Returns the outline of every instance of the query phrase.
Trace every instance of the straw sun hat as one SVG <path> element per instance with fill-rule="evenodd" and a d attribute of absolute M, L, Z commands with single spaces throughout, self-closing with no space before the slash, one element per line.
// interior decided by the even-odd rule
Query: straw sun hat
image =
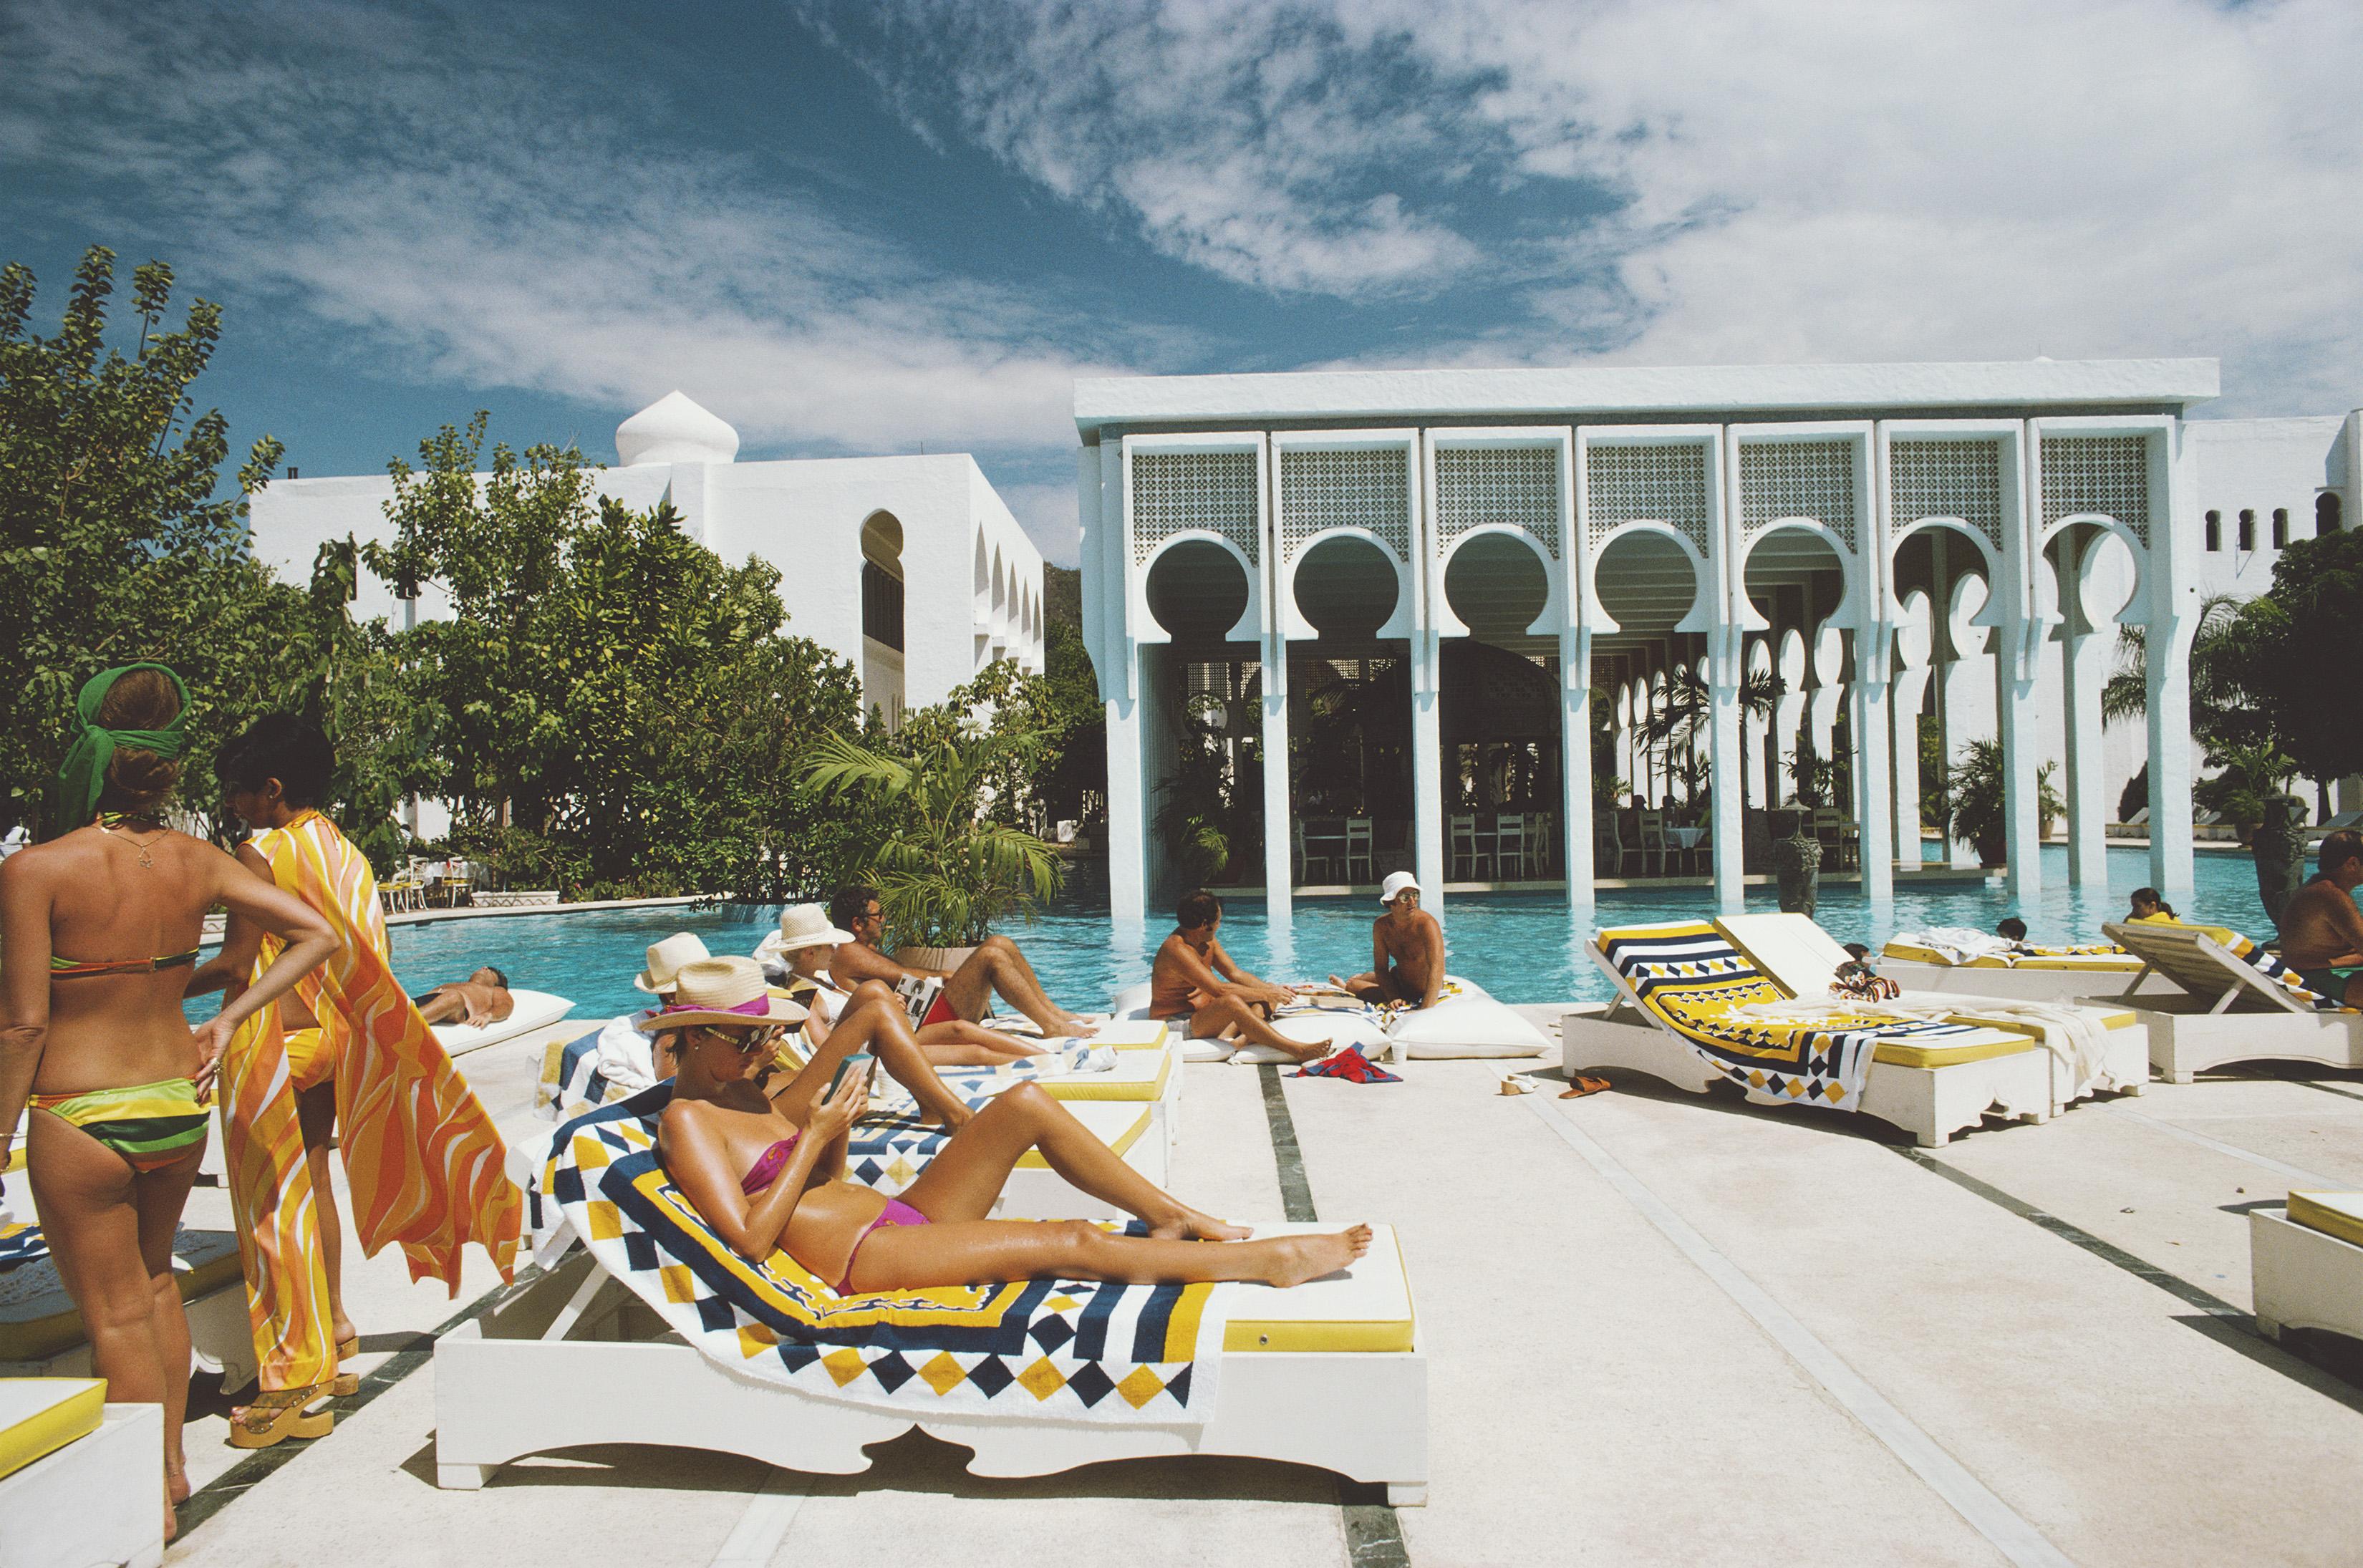
<path fill-rule="evenodd" d="M 807 1015 L 805 1008 L 771 993 L 760 965 L 750 957 L 723 956 L 695 959 L 682 965 L 677 973 L 673 1000 L 649 1021 L 649 1029 L 658 1031 L 699 1025 L 755 1028 L 802 1023 Z"/>
<path fill-rule="evenodd" d="M 811 946 L 849 944 L 857 940 L 853 934 L 833 925 L 822 905 L 815 903 L 793 905 L 784 910 L 780 919 L 780 933 L 775 950 L 783 953 Z"/>
<path fill-rule="evenodd" d="M 675 933 L 646 948 L 646 968 L 631 981 L 636 988 L 652 995 L 672 991 L 679 970 L 687 963 L 708 958 L 710 955 L 704 942 L 693 933 L 684 932 Z"/>

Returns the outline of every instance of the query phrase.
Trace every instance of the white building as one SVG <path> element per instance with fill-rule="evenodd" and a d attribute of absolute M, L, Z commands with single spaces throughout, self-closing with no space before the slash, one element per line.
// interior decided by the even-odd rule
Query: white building
<path fill-rule="evenodd" d="M 2363 416 L 2210 422 L 2186 418 L 2219 387 L 2213 359 L 2060 362 L 1308 373 L 1081 381 L 1076 387 L 1085 634 L 1108 709 L 1111 891 L 1117 918 L 1135 920 L 1174 878 L 1151 823 L 1170 786 L 1190 703 L 1215 710 L 1232 759 L 1262 783 L 1262 881 L 1275 923 L 1299 884 L 1367 881 L 1386 854 L 1390 810 L 1422 883 L 1560 879 L 1580 910 L 1622 829 L 1594 815 L 1593 725 L 1638 801 L 1666 802 L 1668 753 L 1639 732 L 1671 678 L 1703 687 L 1696 800 L 1718 903 L 1739 908 L 1744 867 L 1800 754 L 1844 760 L 1863 881 L 1875 900 L 1920 862 L 1918 733 L 1928 714 L 1950 758 L 1970 739 L 1998 737 L 2004 758 L 2009 880 L 2020 897 L 2039 885 L 2037 774 L 2058 762 L 2073 880 L 2104 882 L 2103 835 L 2124 786 L 2146 762 L 2152 880 L 2171 894 L 2192 881 L 2187 645 L 2206 595 L 2261 591 L 2280 545 L 2363 515 Z M 2145 719 L 2103 730 L 2100 689 L 2116 661 L 2118 624 L 2146 626 L 2151 646 Z M 1358 713 L 1353 769 L 1317 744 L 1300 761 L 1303 783 L 1253 759 L 1287 756 L 1292 725 L 1331 724 Z M 1379 842 L 1326 846 L 1336 875 L 1310 876 L 1304 819 L 1341 806 Z M 1527 863 L 1481 865 L 1464 822 L 1491 801 L 1502 834 L 1519 823 Z M 1743 705 L 1748 674 L 1782 678 L 1769 712 Z M 1370 734 L 1399 721 L 1403 744 Z"/>
<path fill-rule="evenodd" d="M 753 556 L 780 569 L 779 591 L 792 634 L 809 637 L 857 665 L 867 703 L 894 720 L 905 707 L 935 703 L 1000 657 L 1038 673 L 1044 661 L 1042 558 L 971 456 L 960 454 L 738 463 L 736 431 L 677 391 L 623 422 L 616 429 L 617 465 L 596 475 L 595 492 L 643 509 L 670 499 L 684 531 L 732 564 Z M 254 553 L 289 581 L 307 582 L 318 546 L 332 538 L 384 539 L 391 480 L 372 476 L 278 480 L 252 500 Z M 354 613 L 406 623 L 447 611 L 431 585 L 416 602 L 396 601 L 392 586 L 364 577 Z"/>

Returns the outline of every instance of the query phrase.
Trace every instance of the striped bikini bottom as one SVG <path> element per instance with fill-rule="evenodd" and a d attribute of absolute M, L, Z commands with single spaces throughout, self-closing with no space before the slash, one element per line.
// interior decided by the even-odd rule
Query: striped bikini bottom
<path fill-rule="evenodd" d="M 32 1094 L 28 1105 L 61 1118 L 115 1152 L 138 1172 L 152 1171 L 185 1159 L 188 1151 L 202 1144 L 208 1132 L 208 1111 L 198 1101 L 193 1080 L 183 1077 L 129 1087 L 61 1095 Z"/>

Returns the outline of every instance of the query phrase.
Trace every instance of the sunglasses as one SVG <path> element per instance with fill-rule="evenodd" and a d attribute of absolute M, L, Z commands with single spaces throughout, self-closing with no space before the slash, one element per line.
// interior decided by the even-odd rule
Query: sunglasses
<path fill-rule="evenodd" d="M 698 1032 L 730 1045 L 742 1055 L 752 1055 L 767 1047 L 775 1045 L 784 1031 L 776 1027 L 749 1031 L 734 1031 L 713 1026 L 704 1026 Z"/>

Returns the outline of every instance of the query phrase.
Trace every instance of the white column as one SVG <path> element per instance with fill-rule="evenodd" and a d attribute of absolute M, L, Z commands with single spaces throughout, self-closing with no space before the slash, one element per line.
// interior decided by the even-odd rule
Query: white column
<path fill-rule="evenodd" d="M 1874 657 L 1882 666 L 1889 656 L 1884 636 L 1858 634 L 1875 646 L 1858 656 L 1856 679 L 1851 683 L 1854 704 L 1852 721 L 1856 753 L 1853 772 L 1862 879 L 1866 899 L 1875 906 L 1892 902 L 1894 854 L 1890 782 L 1891 693 L 1881 668 L 1875 679 L 1870 669 Z"/>
<path fill-rule="evenodd" d="M 2073 885 L 2104 889 L 2107 884 L 2104 825 L 2113 812 L 2108 795 L 2102 738 L 2102 698 L 2110 640 L 2093 631 L 2076 629 L 2081 619 L 2080 605 L 2070 605 L 2075 617 L 2067 624 L 2061 650 L 2066 744 L 2066 798 L 2068 817 L 2069 879 Z M 2074 579 L 2062 582 L 2062 600 L 2068 601 Z"/>
<path fill-rule="evenodd" d="M 2033 573 L 2041 567 L 2036 543 L 2040 522 L 2039 443 L 2033 425 L 2024 425 L 2022 481 L 2017 504 L 2006 518 L 2002 581 L 1994 589 L 2001 601 L 1995 659 L 1997 724 L 2002 758 L 2007 893 L 2022 903 L 2040 891 L 2041 880 L 2037 773 L 2041 745 L 2034 702 L 2041 626 L 2033 603 Z"/>
<path fill-rule="evenodd" d="M 2195 871 L 2191 837 L 2194 745 L 2190 730 L 2189 646 L 2196 629 L 2196 569 L 2190 557 L 2195 506 L 2195 458 L 2181 426 L 2174 425 L 2152 439 L 2147 577 L 2149 604 L 2147 710 L 2150 774 L 2150 880 L 2170 900 L 2192 893 Z"/>
<path fill-rule="evenodd" d="M 1709 633 L 1711 712 L 1710 747 L 1712 865 L 1716 902 L 1721 912 L 1744 911 L 1743 847 L 1745 781 L 1741 776 L 1739 687 L 1741 627 L 1729 624 Z"/>
<path fill-rule="evenodd" d="M 1262 803 L 1265 826 L 1264 856 L 1268 930 L 1278 933 L 1291 929 L 1292 892 L 1292 807 L 1290 786 L 1287 639 L 1277 630 L 1263 641 L 1261 689 Z"/>
<path fill-rule="evenodd" d="M 1141 703 L 1137 696 L 1112 698 L 1105 702 L 1108 786 L 1108 839 L 1111 915 L 1116 922 L 1138 924 L 1146 918 L 1148 805 L 1144 791 Z M 1126 657 L 1137 658 L 1137 650 L 1126 647 Z"/>
<path fill-rule="evenodd" d="M 1426 895 L 1422 903 L 1433 911 L 1443 905 L 1445 877 L 1444 828 L 1442 809 L 1437 642 L 1430 627 L 1415 627 L 1410 638 L 1412 704 L 1412 764 L 1414 771 L 1414 846 L 1416 876 Z"/>
<path fill-rule="evenodd" d="M 1594 847 L 1590 709 L 1591 631 L 1580 625 L 1562 628 L 1559 640 L 1562 705 L 1563 840 L 1570 912 L 1588 915 L 1593 906 Z"/>
<path fill-rule="evenodd" d="M 1919 716 L 1930 674 L 1927 667 L 1908 664 L 1895 674 L 1890 690 L 1891 748 L 1894 849 L 1895 857 L 1916 868 L 1921 856 L 1921 798 L 1919 767 Z"/>

